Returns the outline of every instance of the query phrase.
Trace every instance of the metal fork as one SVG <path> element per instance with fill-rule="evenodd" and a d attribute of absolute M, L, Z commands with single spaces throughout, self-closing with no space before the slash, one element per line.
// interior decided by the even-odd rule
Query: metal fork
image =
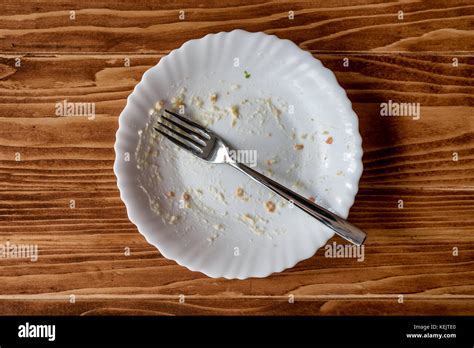
<path fill-rule="evenodd" d="M 183 116 L 167 110 L 164 111 L 171 116 L 162 114 L 161 118 L 153 128 L 176 145 L 190 152 L 199 158 L 211 163 L 228 164 L 234 168 L 244 173 L 253 179 L 298 207 L 330 228 L 337 234 L 348 241 L 356 245 L 362 245 L 366 237 L 364 232 L 344 219 L 287 188 L 273 180 L 265 176 L 245 165 L 234 160 L 229 154 L 229 148 L 223 140 L 212 131 L 189 119 Z"/>

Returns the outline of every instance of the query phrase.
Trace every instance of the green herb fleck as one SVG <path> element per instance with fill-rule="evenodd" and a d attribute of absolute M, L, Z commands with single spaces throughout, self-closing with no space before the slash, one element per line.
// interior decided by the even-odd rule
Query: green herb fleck
<path fill-rule="evenodd" d="M 244 73 L 244 77 L 247 79 L 251 77 L 251 74 L 247 71 L 245 69 Z"/>

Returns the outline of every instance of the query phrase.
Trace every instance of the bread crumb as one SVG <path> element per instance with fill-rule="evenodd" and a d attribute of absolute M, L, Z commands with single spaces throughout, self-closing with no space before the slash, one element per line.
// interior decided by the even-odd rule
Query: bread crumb
<path fill-rule="evenodd" d="M 266 100 L 267 105 L 269 108 L 273 116 L 276 116 L 274 117 L 279 118 L 281 114 L 281 110 L 278 109 L 272 102 L 270 98 Z"/>
<path fill-rule="evenodd" d="M 242 220 L 245 222 L 249 223 L 253 225 L 255 224 L 255 219 L 249 214 L 245 214 L 242 216 Z"/>
<path fill-rule="evenodd" d="M 332 138 L 331 136 L 327 138 L 325 142 L 328 144 L 332 144 L 333 142 L 333 136 Z"/>
<path fill-rule="evenodd" d="M 275 159 L 268 159 L 266 162 L 268 166 L 270 166 L 275 163 Z"/>
<path fill-rule="evenodd" d="M 160 111 L 162 110 L 164 106 L 164 101 L 162 100 L 160 100 L 156 102 L 154 106 L 155 111 Z"/>
<path fill-rule="evenodd" d="M 302 150 L 304 147 L 304 145 L 302 144 L 295 144 L 294 147 L 295 150 Z"/>
<path fill-rule="evenodd" d="M 315 197 L 311 196 L 307 199 L 310 201 L 314 203 L 316 202 L 316 201 Z"/>
<path fill-rule="evenodd" d="M 209 98 L 210 98 L 211 103 L 216 103 L 217 99 L 217 94 L 215 93 L 211 93 Z"/>
<path fill-rule="evenodd" d="M 243 188 L 239 187 L 236 190 L 235 195 L 238 197 L 242 197 L 244 196 L 244 192 Z"/>
<path fill-rule="evenodd" d="M 274 212 L 276 208 L 275 204 L 271 201 L 267 201 L 265 204 L 265 206 L 267 210 L 267 211 L 272 213 Z"/>
<path fill-rule="evenodd" d="M 175 197 L 175 193 L 172 191 L 168 191 L 170 192 L 165 193 L 165 195 L 168 199 L 169 198 Z"/>
<path fill-rule="evenodd" d="M 221 233 L 219 231 L 223 230 L 221 225 L 213 225 L 214 229 L 218 231 L 211 236 L 207 238 L 207 240 L 209 243 L 209 245 L 212 245 L 216 239 L 220 237 L 221 235 Z"/>
<path fill-rule="evenodd" d="M 190 195 L 186 192 L 185 191 L 182 195 L 182 199 L 185 201 L 189 201 L 190 199 Z"/>
<path fill-rule="evenodd" d="M 177 108 L 184 105 L 184 99 L 183 95 L 178 95 L 174 97 L 171 100 L 172 105 Z"/>
<path fill-rule="evenodd" d="M 238 117 L 239 115 L 239 110 L 237 105 L 232 105 L 230 108 L 230 110 L 233 116 Z"/>
<path fill-rule="evenodd" d="M 244 189 L 240 187 L 238 187 L 235 192 L 235 196 L 244 201 L 247 202 L 249 201 L 249 198 L 245 193 Z"/>
<path fill-rule="evenodd" d="M 232 127 L 234 127 L 236 123 L 239 116 L 239 110 L 237 105 L 232 105 L 229 109 L 232 116 Z"/>
<path fill-rule="evenodd" d="M 203 106 L 203 102 L 201 98 L 196 96 L 194 96 L 193 99 L 193 103 L 196 107 L 201 108 Z"/>

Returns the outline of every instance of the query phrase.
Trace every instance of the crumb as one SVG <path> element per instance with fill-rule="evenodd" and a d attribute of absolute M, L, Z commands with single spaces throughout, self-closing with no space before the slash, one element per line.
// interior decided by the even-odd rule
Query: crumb
<path fill-rule="evenodd" d="M 281 114 L 281 111 L 272 103 L 271 99 L 267 99 L 266 101 L 267 105 L 269 108 L 273 116 L 279 118 Z"/>
<path fill-rule="evenodd" d="M 177 95 L 179 96 L 176 96 L 171 99 L 171 104 L 172 102 L 173 106 L 177 108 L 184 105 L 184 97 L 181 95 Z"/>
<path fill-rule="evenodd" d="M 295 150 L 302 150 L 304 147 L 304 145 L 302 144 L 295 144 L 294 147 Z"/>
<path fill-rule="evenodd" d="M 165 193 L 165 195 L 168 199 L 169 198 L 175 197 L 175 193 L 172 191 L 168 191 L 170 192 Z"/>
<path fill-rule="evenodd" d="M 169 220 L 170 225 L 171 224 L 174 224 L 178 219 L 178 217 L 174 215 L 172 215 Z"/>
<path fill-rule="evenodd" d="M 253 225 L 255 224 L 255 219 L 249 214 L 245 214 L 242 216 L 242 220 L 245 222 L 247 222 Z"/>
<path fill-rule="evenodd" d="M 331 136 L 327 138 L 325 142 L 328 144 L 332 144 L 333 142 L 333 136 L 332 138 Z"/>
<path fill-rule="evenodd" d="M 190 195 L 186 192 L 185 191 L 182 195 L 182 199 L 185 201 L 189 201 L 190 199 Z"/>
<path fill-rule="evenodd" d="M 311 196 L 307 199 L 310 201 L 314 203 L 316 202 L 316 201 L 315 197 Z"/>
<path fill-rule="evenodd" d="M 215 240 L 218 236 L 215 234 L 212 236 L 207 238 L 207 240 L 209 243 L 209 245 L 212 245 Z"/>
<path fill-rule="evenodd" d="M 265 204 L 265 206 L 268 212 L 272 212 L 271 213 L 275 211 L 276 206 L 275 205 L 272 201 L 267 201 Z"/>
<path fill-rule="evenodd" d="M 237 105 L 234 105 L 230 107 L 230 112 L 231 110 L 232 115 L 237 117 L 239 116 L 239 112 L 238 107 Z"/>
<path fill-rule="evenodd" d="M 253 227 L 252 230 L 256 235 L 263 235 L 265 233 L 263 229 L 262 231 L 262 229 L 257 227 Z"/>
<path fill-rule="evenodd" d="M 244 196 L 244 192 L 243 188 L 239 187 L 236 190 L 235 195 L 238 197 L 242 197 Z"/>
<path fill-rule="evenodd" d="M 270 166 L 275 163 L 275 160 L 273 159 L 268 159 L 266 162 L 268 166 Z"/>
<path fill-rule="evenodd" d="M 216 239 L 220 237 L 221 235 L 220 231 L 224 230 L 223 229 L 223 226 L 219 224 L 214 224 L 213 227 L 217 232 L 216 232 L 211 236 L 207 238 L 207 240 L 209 243 L 209 245 L 212 245 Z"/>
<path fill-rule="evenodd" d="M 217 94 L 215 93 L 211 93 L 209 98 L 210 98 L 211 103 L 216 103 L 217 99 Z"/>
<path fill-rule="evenodd" d="M 239 110 L 237 105 L 234 105 L 229 108 L 232 116 L 232 127 L 234 127 L 239 116 Z"/>
<path fill-rule="evenodd" d="M 160 111 L 162 110 L 164 105 L 164 101 L 162 100 L 160 100 L 156 102 L 154 106 L 155 111 Z"/>
<path fill-rule="evenodd" d="M 232 90 L 235 90 L 240 88 L 240 85 L 236 84 L 232 84 L 231 87 Z"/>
<path fill-rule="evenodd" d="M 196 96 L 194 97 L 193 98 L 193 103 L 196 107 L 201 108 L 203 106 L 203 102 L 201 98 Z"/>
<path fill-rule="evenodd" d="M 335 174 L 338 176 L 342 175 L 343 172 L 341 171 L 339 171 Z"/>
<path fill-rule="evenodd" d="M 248 202 L 249 200 L 249 198 L 245 193 L 244 189 L 240 187 L 238 187 L 235 192 L 235 196 L 243 200 L 244 201 Z"/>

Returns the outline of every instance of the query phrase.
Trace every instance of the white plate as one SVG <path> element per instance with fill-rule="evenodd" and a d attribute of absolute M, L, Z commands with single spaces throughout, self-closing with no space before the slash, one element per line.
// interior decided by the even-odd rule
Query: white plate
<path fill-rule="evenodd" d="M 347 216 L 358 189 L 358 182 L 362 172 L 362 151 L 357 119 L 344 90 L 340 87 L 331 71 L 323 67 L 320 61 L 291 42 L 271 35 L 236 30 L 228 33 L 211 34 L 197 40 L 191 40 L 161 59 L 157 65 L 147 71 L 128 99 L 126 107 L 120 115 L 115 147 L 116 159 L 114 167 L 119 189 L 130 219 L 149 242 L 157 247 L 163 255 L 192 270 L 202 272 L 211 277 L 239 278 L 262 277 L 294 266 L 297 262 L 310 257 L 334 235 L 332 231 L 298 209 L 289 205 L 240 173 L 226 165 L 211 165 L 194 157 L 153 133 L 150 126 L 154 117 L 148 114 L 158 100 L 169 100 L 183 92 L 186 115 L 203 122 L 238 149 L 250 150 L 246 155 L 257 154 L 257 169 L 271 176 L 307 197 L 314 197 L 318 203 L 343 217 Z M 229 108 L 237 104 L 240 113 L 233 128 Z M 264 205 L 269 199 L 276 204 L 275 212 L 268 212 Z M 217 112 L 208 96 L 217 91 Z M 235 190 L 243 187 L 247 200 L 235 196 Z M 190 194 L 190 203 L 180 199 L 183 192 Z M 303 150 L 295 150 L 294 144 L 304 144 Z M 198 106 L 195 96 L 202 98 L 203 106 Z M 176 197 L 165 197 L 172 190 Z M 266 162 L 276 158 L 275 164 Z"/>

